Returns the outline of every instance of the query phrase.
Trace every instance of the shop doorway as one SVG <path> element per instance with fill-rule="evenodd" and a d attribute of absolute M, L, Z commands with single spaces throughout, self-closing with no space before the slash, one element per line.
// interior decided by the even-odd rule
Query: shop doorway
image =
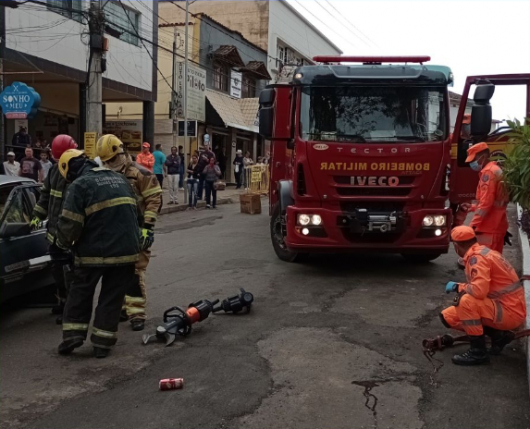
<path fill-rule="evenodd" d="M 218 163 L 222 173 L 222 178 L 226 180 L 227 174 L 227 167 L 228 161 L 229 147 L 228 136 L 223 134 L 213 133 L 212 136 L 212 149 L 215 154 Z"/>

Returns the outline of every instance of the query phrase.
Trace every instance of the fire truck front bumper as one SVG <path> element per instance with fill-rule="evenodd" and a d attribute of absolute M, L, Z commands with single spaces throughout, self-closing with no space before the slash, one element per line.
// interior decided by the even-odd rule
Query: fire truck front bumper
<path fill-rule="evenodd" d="M 440 253 L 447 253 L 450 239 L 450 226 L 452 222 L 452 214 L 450 209 L 422 209 L 402 211 L 371 211 L 367 209 L 357 209 L 351 212 L 346 212 L 321 208 L 301 208 L 294 206 L 287 207 L 286 225 L 287 235 L 285 241 L 286 245 L 290 250 L 308 252 L 368 251 L 408 253 L 417 253 L 426 251 Z"/>

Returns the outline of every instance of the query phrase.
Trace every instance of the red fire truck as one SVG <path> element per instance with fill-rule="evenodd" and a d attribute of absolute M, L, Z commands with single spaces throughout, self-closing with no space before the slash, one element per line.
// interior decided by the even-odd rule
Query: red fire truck
<path fill-rule="evenodd" d="M 527 112 L 530 117 L 530 75 L 483 76 L 468 78 L 463 96 L 467 101 L 471 86 L 475 86 L 469 130 L 462 123 L 467 103 L 461 102 L 454 133 L 450 133 L 448 86 L 452 84 L 453 76 L 449 67 L 423 64 L 431 59 L 426 57 L 314 57 L 315 65 L 284 67 L 276 83 L 267 87 L 260 95 L 260 135 L 271 141 L 270 226 L 271 240 L 277 256 L 284 261 L 295 261 L 311 253 L 350 251 L 397 252 L 414 261 L 429 261 L 448 251 L 450 230 L 454 211 L 459 203 L 473 199 L 478 177 L 464 162 L 466 149 L 473 143 L 497 140 L 504 130 L 490 135 L 492 112 L 489 102 L 497 84 L 527 85 Z"/>

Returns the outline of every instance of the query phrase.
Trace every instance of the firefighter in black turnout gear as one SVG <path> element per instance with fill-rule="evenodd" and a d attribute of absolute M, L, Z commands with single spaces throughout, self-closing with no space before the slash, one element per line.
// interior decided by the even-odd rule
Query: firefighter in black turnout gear
<path fill-rule="evenodd" d="M 41 189 L 39 201 L 34 207 L 31 225 L 32 229 L 38 229 L 41 223 L 48 218 L 47 227 L 47 233 L 46 237 L 49 243 L 49 253 L 55 257 L 51 269 L 57 290 L 58 305 L 52 309 L 52 313 L 59 314 L 56 321 L 59 325 L 62 321 L 62 315 L 67 296 L 68 286 L 71 276 L 68 262 L 70 258 L 69 252 L 65 252 L 56 245 L 56 226 L 62 210 L 62 206 L 68 185 L 68 183 L 59 171 L 58 164 L 55 164 L 50 170 L 44 181 L 43 185 Z M 71 136 L 62 134 L 55 137 L 52 143 L 52 154 L 54 159 L 58 161 L 63 153 L 69 149 L 77 149 L 77 144 Z"/>
<path fill-rule="evenodd" d="M 97 358 L 107 357 L 110 348 L 116 343 L 120 313 L 127 289 L 134 279 L 135 265 L 140 251 L 139 218 L 135 193 L 124 176 L 102 167 L 85 157 L 82 151 L 68 150 L 59 159 L 59 171 L 70 183 L 57 227 L 57 244 L 63 248 L 71 248 L 74 254 L 75 268 L 63 316 L 63 341 L 59 346 L 59 354 L 69 354 L 86 340 L 92 312 L 92 305 L 96 286 L 101 278 L 102 284 L 92 329 L 91 340 Z"/>

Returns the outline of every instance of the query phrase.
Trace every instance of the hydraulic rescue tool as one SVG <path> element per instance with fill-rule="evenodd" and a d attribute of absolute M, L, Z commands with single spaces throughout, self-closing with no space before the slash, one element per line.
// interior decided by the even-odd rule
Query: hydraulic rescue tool
<path fill-rule="evenodd" d="M 205 320 L 213 310 L 213 306 L 219 303 L 219 300 L 211 301 L 205 300 L 201 300 L 189 305 L 186 311 L 181 308 L 176 306 L 169 309 L 164 312 L 163 319 L 164 323 L 156 328 L 156 334 L 145 334 L 143 337 L 143 343 L 146 344 L 153 339 L 164 340 L 167 347 L 175 341 L 177 334 L 184 337 L 190 334 L 193 324 Z"/>
<path fill-rule="evenodd" d="M 234 314 L 237 314 L 245 308 L 247 313 L 250 312 L 252 303 L 254 299 L 253 294 L 249 292 L 247 292 L 242 288 L 240 288 L 241 294 L 228 297 L 222 301 L 221 305 L 213 309 L 214 313 L 224 310 L 226 313 L 231 312 Z"/>

